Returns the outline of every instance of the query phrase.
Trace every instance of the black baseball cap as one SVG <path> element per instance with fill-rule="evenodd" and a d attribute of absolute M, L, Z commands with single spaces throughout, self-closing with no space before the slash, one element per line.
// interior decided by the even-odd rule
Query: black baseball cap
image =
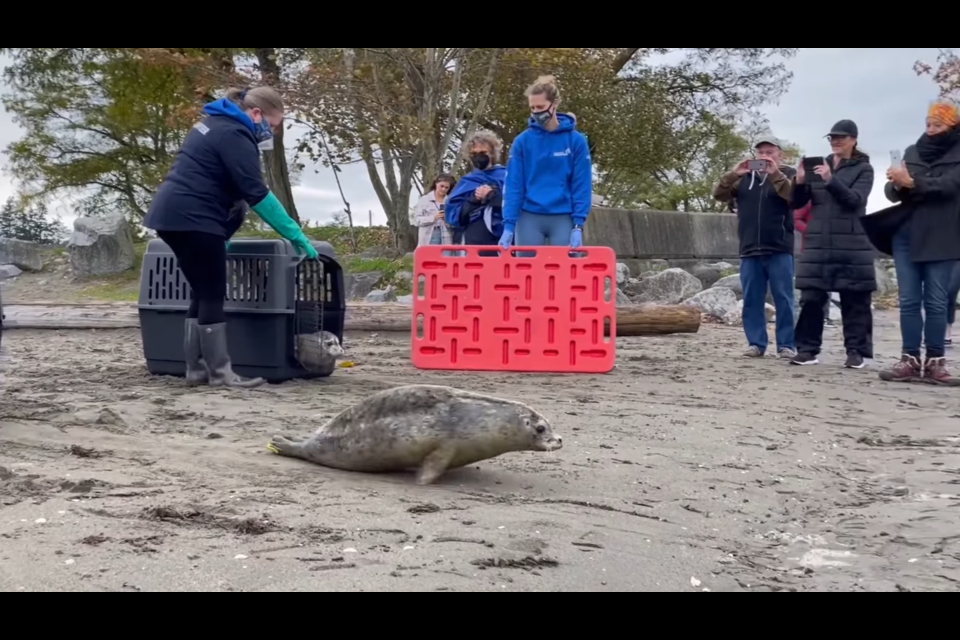
<path fill-rule="evenodd" d="M 834 125 L 829 134 L 825 137 L 834 136 L 849 136 L 855 138 L 859 137 L 858 133 L 859 133 L 856 123 L 851 120 L 841 120 Z"/>

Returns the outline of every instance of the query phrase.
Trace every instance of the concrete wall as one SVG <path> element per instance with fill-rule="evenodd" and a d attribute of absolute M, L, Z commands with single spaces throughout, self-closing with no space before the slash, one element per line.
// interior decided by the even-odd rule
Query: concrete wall
<path fill-rule="evenodd" d="M 677 261 L 738 262 L 739 250 L 736 216 L 732 214 L 690 213 L 643 210 L 634 211 L 596 207 L 592 211 L 584 228 L 584 245 L 608 246 L 614 249 L 619 259 L 636 261 L 665 260 L 673 263 Z"/>

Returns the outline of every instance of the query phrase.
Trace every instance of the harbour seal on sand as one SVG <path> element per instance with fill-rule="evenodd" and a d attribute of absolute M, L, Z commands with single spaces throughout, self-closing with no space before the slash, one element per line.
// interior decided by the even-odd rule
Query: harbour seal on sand
<path fill-rule="evenodd" d="M 327 331 L 322 331 L 317 333 L 307 334 L 301 334 L 297 336 L 297 358 L 301 366 L 308 371 L 315 372 L 332 373 L 336 367 L 336 361 L 344 356 L 345 352 L 337 336 Z"/>
<path fill-rule="evenodd" d="M 327 467 L 356 472 L 381 473 L 418 469 L 417 484 L 426 485 L 435 482 L 446 470 L 458 468 L 511 452 L 528 451 L 552 452 L 562 448 L 562 438 L 554 434 L 548 420 L 540 413 L 522 403 L 441 386 L 415 385 L 390 389 L 371 396 L 341 413 L 324 425 L 308 441 L 274 436 L 267 449 L 278 455 L 301 459 Z"/>

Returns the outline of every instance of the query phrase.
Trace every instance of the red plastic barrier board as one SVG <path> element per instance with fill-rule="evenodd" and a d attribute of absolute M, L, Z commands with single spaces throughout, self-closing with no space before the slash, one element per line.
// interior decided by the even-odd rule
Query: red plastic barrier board
<path fill-rule="evenodd" d="M 533 254 L 528 257 L 515 256 L 494 246 L 423 246 L 415 252 L 414 303 L 412 326 L 412 362 L 419 369 L 479 371 L 574 373 L 608 373 L 615 366 L 616 324 L 616 256 L 610 247 L 582 247 L 572 254 L 568 247 L 512 247 L 512 251 Z M 608 338 L 605 334 L 605 324 L 609 326 Z"/>

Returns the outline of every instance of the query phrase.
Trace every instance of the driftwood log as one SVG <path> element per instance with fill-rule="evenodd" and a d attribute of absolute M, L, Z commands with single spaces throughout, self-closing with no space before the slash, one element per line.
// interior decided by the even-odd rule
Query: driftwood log
<path fill-rule="evenodd" d="M 37 303 L 8 305 L 3 308 L 6 318 L 3 322 L 4 328 L 37 329 L 106 329 L 139 328 L 138 306 L 127 303 L 103 303 L 69 304 L 43 302 Z M 698 333 L 702 314 L 695 307 L 679 306 L 637 305 L 617 308 L 617 335 L 621 337 L 662 335 L 684 333 Z M 397 303 L 347 303 L 345 325 L 346 331 L 371 332 L 410 332 L 412 307 Z"/>

